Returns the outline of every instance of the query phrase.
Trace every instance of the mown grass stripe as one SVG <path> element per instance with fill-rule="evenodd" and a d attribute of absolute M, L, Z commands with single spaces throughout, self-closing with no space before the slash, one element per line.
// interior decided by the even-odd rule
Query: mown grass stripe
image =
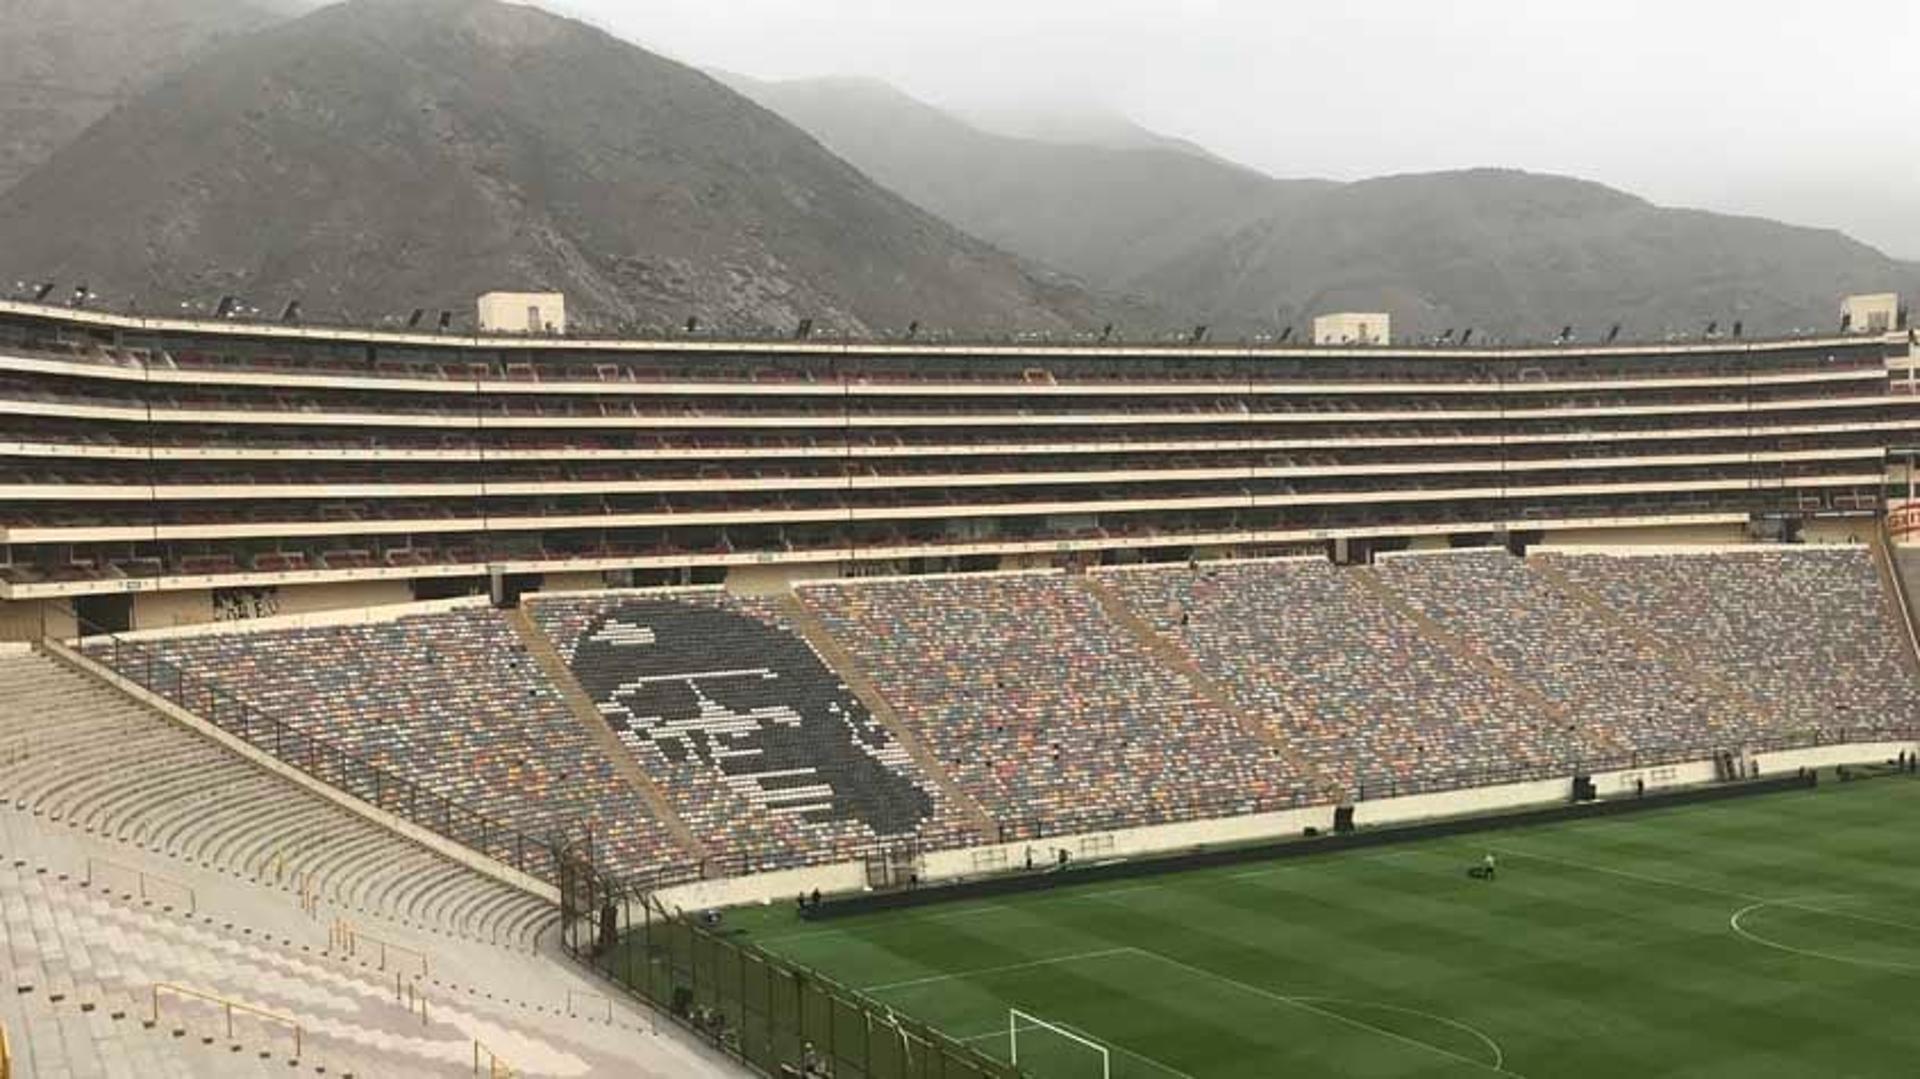
<path fill-rule="evenodd" d="M 1363 1006 L 1318 1005 L 1468 1059 L 1494 1060 L 1451 1021 L 1482 1032 L 1500 1046 L 1508 1072 L 1559 1079 L 1668 1074 L 1724 1079 L 1754 1075 L 1909 1075 L 1920 1058 L 1920 1024 L 1908 1023 L 1916 972 L 1847 962 L 1854 956 L 1904 963 L 1920 933 L 1920 868 L 1906 851 L 1920 806 L 1920 782 L 1893 778 L 1774 796 L 1305 858 L 1013 897 L 988 903 L 860 917 L 826 927 L 801 926 L 787 909 L 730 914 L 757 939 L 849 984 L 915 983 L 886 994 L 902 1011 L 963 1033 L 1004 1025 L 1011 1004 L 1204 1079 L 1359 1075 L 1379 1079 L 1455 1079 L 1487 1070 L 1234 987 L 1242 984 L 1290 1001 L 1337 997 Z M 1729 917 L 1751 902 L 1785 901 L 1750 913 L 1751 927 L 1800 953 L 1758 945 L 1730 929 Z M 1463 871 L 1491 844 L 1504 849 L 1499 881 L 1468 882 Z M 969 971 L 1097 952 L 1104 957 L 968 978 Z M 1115 1057 L 1116 1074 L 1131 1079 L 1155 1074 L 1145 1065 Z"/>

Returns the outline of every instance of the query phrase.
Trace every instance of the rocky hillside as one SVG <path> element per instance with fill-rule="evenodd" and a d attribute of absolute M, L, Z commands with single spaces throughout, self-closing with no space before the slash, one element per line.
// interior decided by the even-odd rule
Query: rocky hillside
<path fill-rule="evenodd" d="M 1920 266 L 1894 260 L 1839 233 L 1749 218 L 1661 207 L 1600 185 L 1562 177 L 1488 169 L 1339 183 L 1277 180 L 1168 140 L 1041 141 L 988 133 L 881 84 L 859 80 L 808 80 L 771 84 L 740 81 L 742 90 L 817 135 L 828 147 L 909 198 L 999 246 L 1075 273 L 1100 286 L 1147 296 L 1176 323 L 1208 322 L 1222 333 L 1258 334 L 1333 309 L 1388 309 L 1403 336 L 1469 326 L 1510 338 L 1544 339 L 1570 323 L 1593 335 L 1620 321 L 1628 335 L 1647 338 L 1741 320 L 1751 333 L 1832 325 L 1840 295 L 1850 291 L 1920 290 Z"/>
<path fill-rule="evenodd" d="M 158 77 L 180 69 L 212 45 L 271 23 L 277 15 L 262 4 L 237 0 L 0 0 L 0 192 L 6 189 L 115 106 L 129 100 Z"/>
<path fill-rule="evenodd" d="M 1218 240 L 1331 185 L 1312 181 L 1283 182 L 1209 156 L 1195 147 L 1143 135 L 1125 140 L 1079 129 L 1061 136 L 1087 140 L 1063 142 L 991 133 L 876 81 L 855 79 L 818 79 L 768 83 L 728 75 L 731 85 L 814 134 L 830 149 L 894 190 L 982 239 L 1110 289 L 1134 290 L 1146 274 L 1210 240 Z"/>
<path fill-rule="evenodd" d="M 1618 322 L 1630 338 L 1699 334 L 1710 320 L 1727 329 L 1738 320 L 1750 334 L 1829 329 L 1837 325 L 1839 298 L 1851 292 L 1920 291 L 1920 265 L 1899 262 L 1838 232 L 1789 226 L 1773 221 L 1662 207 L 1592 182 L 1506 170 L 1474 170 L 1386 178 L 1341 185 L 1159 266 L 1142 278 L 1142 287 L 1170 307 L 1224 323 L 1301 322 L 1311 313 L 1333 310 L 1388 310 L 1401 336 L 1468 327 L 1514 340 L 1546 340 L 1568 323 L 1589 340 Z"/>
<path fill-rule="evenodd" d="M 494 0 L 353 0 L 253 34 L 211 53 L 107 116 L 0 197 L 0 276 L 86 281 L 110 303 L 154 307 L 236 293 L 265 308 L 299 295 L 312 316 L 375 320 L 419 306 L 469 311 L 473 295 L 492 288 L 559 288 L 585 325 L 679 325 L 691 315 L 713 329 L 785 333 L 804 317 L 826 330 L 885 332 L 918 320 L 931 329 L 1058 332 L 1110 320 L 1117 313 L 1079 288 L 981 243 L 875 183 L 793 126 L 706 76 L 573 21 Z"/>

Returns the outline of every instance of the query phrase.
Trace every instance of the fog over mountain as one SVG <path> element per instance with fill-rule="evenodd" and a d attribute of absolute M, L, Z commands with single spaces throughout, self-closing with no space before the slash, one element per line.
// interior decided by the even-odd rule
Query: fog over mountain
<path fill-rule="evenodd" d="M 1078 333 L 1107 324 L 1146 337 L 1206 322 L 1223 335 L 1262 335 L 1334 308 L 1388 309 L 1403 336 L 1469 326 L 1512 339 L 1541 339 L 1568 323 L 1591 335 L 1618 321 L 1634 337 L 1695 332 L 1710 319 L 1758 333 L 1828 326 L 1844 291 L 1920 290 L 1920 269 L 1839 231 L 1674 206 L 1568 174 L 1480 166 L 1354 178 L 1367 162 L 1460 158 L 1509 164 L 1556 156 L 1488 129 L 1490 118 L 1537 134 L 1543 100 L 1596 108 L 1588 132 L 1619 161 L 1621 120 L 1663 87 L 1661 107 L 1712 132 L 1771 102 L 1782 125 L 1852 75 L 1860 107 L 1819 132 L 1781 127 L 1778 142 L 1886 210 L 1871 219 L 1897 234 L 1901 180 L 1920 155 L 1886 165 L 1895 130 L 1876 119 L 1906 88 L 1810 42 L 1800 101 L 1746 78 L 1730 97 L 1720 75 L 1751 72 L 1750 56 L 1699 55 L 1697 86 L 1665 67 L 1667 44 L 1643 44 L 1644 79 L 1619 81 L 1620 55 L 1587 56 L 1544 33 L 1557 19 L 1611 41 L 1622 11 L 1532 14 L 1463 53 L 1460 30 L 1391 0 L 1366 13 L 1297 12 L 1291 35 L 1332 28 L 1379 49 L 1330 74 L 1325 50 L 1294 46 L 1261 56 L 1259 36 L 1277 27 L 1271 9 L 1221 0 L 1176 21 L 1158 4 L 931 7 L 847 0 L 806 10 L 749 0 L 718 7 L 555 0 L 598 28 L 529 7 L 476 0 L 358 0 L 319 10 L 300 0 L 4 0 L 0 19 L 0 276 L 88 283 L 111 304 L 168 305 L 237 293 L 264 307 L 298 295 L 315 315 L 377 322 L 418 306 L 469 310 L 472 294 L 501 286 L 563 289 L 587 327 L 678 326 L 785 334 L 803 317 L 840 332 Z M 1729 207 L 1753 202 L 1740 191 L 1805 182 L 1804 169 L 1765 166 L 1761 133 L 1681 156 L 1664 126 L 1635 137 L 1668 171 L 1719 183 Z M 1401 51 L 1408 26 L 1425 26 L 1448 71 Z M 960 109 L 933 106 L 875 71 L 972 101 Z M 769 79 L 763 73 L 825 66 L 833 76 Z M 1364 122 L 1331 128 L 1358 100 L 1374 107 Z M 1860 199 L 1834 198 L 1832 220 L 1861 211 Z M 1847 20 L 1865 1 L 1838 5 L 1820 18 Z M 1741 25 L 1762 46 L 1782 31 Z M 668 43 L 673 60 L 630 42 Z M 1458 22 L 1486 29 L 1479 7 Z M 720 73 L 734 59 L 757 74 Z"/>
<path fill-rule="evenodd" d="M 1910 44 L 1920 40 L 1920 6 L 1904 0 L 1753 4 L 1739 0 L 1488 0 L 1438 5 L 1426 0 L 1371 0 L 1365 3 L 1275 3 L 1270 0 L 973 0 L 967 4 L 850 0 L 801 5 L 785 0 L 562 0 L 616 30 L 687 61 L 776 81 L 832 76 L 874 78 L 957 114 L 1115 114 L 1276 177 L 1348 180 L 1493 166 L 1591 179 L 1667 205 L 1752 215 L 1845 232 L 1896 257 L 1920 260 L 1920 155 L 1912 149 L 1920 100 Z"/>
<path fill-rule="evenodd" d="M 827 147 L 885 185 L 983 239 L 1115 290 L 1136 289 L 1143 277 L 1208 238 L 1222 238 L 1329 184 L 1318 182 L 1282 182 L 1147 133 L 1095 143 L 1045 141 L 992 134 L 873 80 L 825 79 L 772 84 L 725 75 L 745 93 L 817 136 Z M 1054 129 L 1067 139 L 1099 138 L 1080 129 Z"/>
<path fill-rule="evenodd" d="M 1134 140 L 1130 149 L 1069 130 L 1057 138 L 1090 138 L 1102 144 L 1039 141 L 991 134 L 873 80 L 823 79 L 768 83 L 731 76 L 742 90 L 818 136 L 828 147 L 898 192 L 997 245 L 1072 272 L 1103 288 L 1147 296 L 1172 317 L 1242 334 L 1273 332 L 1333 309 L 1387 310 L 1403 335 L 1477 326 L 1483 333 L 1541 340 L 1570 323 L 1592 335 L 1619 323 L 1636 337 L 1696 332 L 1709 320 L 1771 333 L 1828 326 L 1843 291 L 1920 290 L 1920 266 L 1895 260 L 1837 232 L 1661 206 L 1598 184 L 1562 177 L 1488 168 L 1353 182 L 1278 180 L 1171 141 Z"/>
<path fill-rule="evenodd" d="M 114 107 L 132 98 L 156 77 L 175 71 L 209 46 L 267 24 L 279 17 L 269 3 L 229 0 L 0 0 L 0 192 L 4 190 Z"/>
<path fill-rule="evenodd" d="M 736 332 L 789 332 L 804 317 L 826 330 L 875 334 L 913 322 L 968 332 L 1067 331 L 1115 317 L 1078 287 L 985 245 L 875 184 L 801 132 L 703 74 L 539 9 L 477 0 L 350 0 L 219 49 L 106 117 L 0 198 L 0 274 L 88 282 L 114 306 L 133 298 L 148 306 L 236 293 L 265 306 L 298 295 L 312 313 L 372 320 L 420 305 L 469 311 L 473 295 L 499 286 L 561 289 L 584 326 L 677 325 L 687 318 Z"/>

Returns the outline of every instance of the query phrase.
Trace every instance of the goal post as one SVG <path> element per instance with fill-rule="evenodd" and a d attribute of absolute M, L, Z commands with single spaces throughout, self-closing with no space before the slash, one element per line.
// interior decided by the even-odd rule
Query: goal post
<path fill-rule="evenodd" d="M 1010 1061 L 1017 1069 L 1023 1065 L 1045 1079 L 1072 1079 L 1077 1076 L 1111 1079 L 1111 1053 L 1107 1047 L 1084 1035 L 1021 1010 L 1010 1008 L 1008 1018 Z"/>

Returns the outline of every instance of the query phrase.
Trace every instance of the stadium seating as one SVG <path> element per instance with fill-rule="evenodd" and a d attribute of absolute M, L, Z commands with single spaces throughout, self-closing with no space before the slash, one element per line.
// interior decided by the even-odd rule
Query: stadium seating
<path fill-rule="evenodd" d="M 0 656 L 0 742 L 11 751 L 0 759 L 0 801 L 48 823 L 187 865 L 203 867 L 281 891 L 302 890 L 345 911 L 371 914 L 428 932 L 531 949 L 555 919 L 552 907 L 525 893 L 486 880 L 267 773 L 91 679 L 42 656 Z"/>
<path fill-rule="evenodd" d="M 683 1079 L 737 1075 L 588 974 L 551 956 L 557 910 L 546 900 L 475 872 L 261 768 L 85 675 L 42 655 L 0 653 L 0 967 L 7 978 L 0 1008 L 15 1077 L 394 1076 L 467 1073 L 477 1037 L 524 1075 L 607 1075 Z"/>
<path fill-rule="evenodd" d="M 1757 696 L 1790 728 L 1911 727 L 1920 722 L 1920 691 L 1902 654 L 1893 606 L 1867 547 L 1790 547 L 1704 554 L 1545 556 L 1547 564 L 1604 599 L 1613 609 L 1684 656 Z"/>
<path fill-rule="evenodd" d="M 885 839 L 912 836 L 932 845 L 948 845 L 959 831 L 935 786 L 768 600 L 730 596 L 717 590 L 530 599 L 529 611 L 638 764 L 663 789 L 677 813 L 713 853 L 749 866 L 767 868 L 854 857 Z"/>
<path fill-rule="evenodd" d="M 627 786 L 570 715 L 496 611 L 459 610 L 408 617 L 389 623 L 225 634 L 150 642 L 151 652 L 222 688 L 267 716 L 327 739 L 378 766 L 447 796 L 539 842 L 591 839 L 600 859 L 626 873 L 640 873 L 685 860 L 637 793 Z"/>
<path fill-rule="evenodd" d="M 1578 721 L 1587 745 L 1599 760 L 1632 753 L 1648 759 L 1700 756 L 1739 745 L 1754 732 L 1755 718 L 1736 701 L 1677 667 L 1652 643 L 1613 626 L 1587 605 L 1556 589 L 1503 549 L 1396 558 L 1384 561 L 1373 570 L 1413 608 L 1498 664 L 1508 675 L 1570 711 Z"/>
<path fill-rule="evenodd" d="M 971 799 L 1011 837 L 1067 834 L 1280 809 L 1321 798 L 1330 778 L 1350 797 L 1374 798 L 1602 767 L 1696 759 L 1785 737 L 1920 725 L 1920 686 L 1902 653 L 1878 570 L 1861 548 L 1701 555 L 1514 557 L 1499 549 L 1390 557 L 1371 567 L 1339 568 L 1315 559 L 1137 567 L 1102 571 L 1095 582 L 1053 572 L 810 582 L 781 602 L 703 588 L 528 598 L 528 611 L 629 758 L 621 760 L 544 673 L 499 612 L 466 608 L 376 624 L 171 638 L 148 647 L 255 708 L 533 837 L 592 837 L 602 862 L 629 876 L 693 861 L 649 809 L 652 787 L 693 834 L 715 876 L 855 859 L 897 839 L 940 850 L 973 842 Z M 967 795 L 951 799 L 847 683 L 884 698 L 887 714 Z M 1265 724 L 1274 745 L 1242 721 Z"/>
<path fill-rule="evenodd" d="M 1323 560 L 1290 561 L 1131 569 L 1103 577 L 1134 609 L 1195 660 L 1205 674 L 1227 689 L 1244 712 L 1274 726 L 1294 752 L 1355 794 L 1378 796 L 1402 790 L 1464 785 L 1502 772 L 1577 759 L 1579 739 L 1512 688 L 1444 648 L 1360 585 L 1355 571 L 1338 569 Z"/>
<path fill-rule="evenodd" d="M 1307 788 L 1306 780 L 1113 624 L 1081 585 L 1060 575 L 997 575 L 801 585 L 797 593 L 837 636 L 949 773 L 1004 825 L 1048 834 L 1228 815 L 1285 807 Z"/>

